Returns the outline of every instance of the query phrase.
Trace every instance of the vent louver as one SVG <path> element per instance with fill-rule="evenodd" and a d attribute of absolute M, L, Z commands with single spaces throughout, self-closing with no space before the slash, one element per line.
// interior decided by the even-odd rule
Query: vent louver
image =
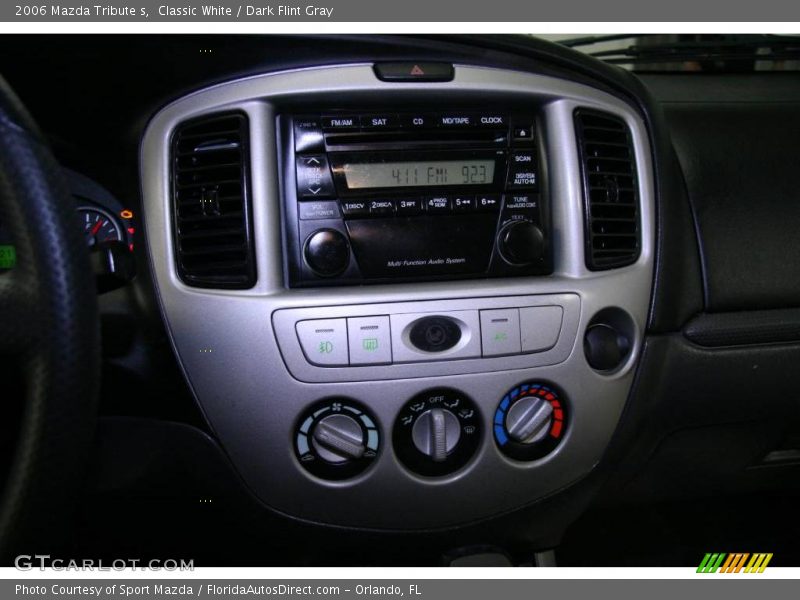
<path fill-rule="evenodd" d="M 582 169 L 585 207 L 586 265 L 590 270 L 603 270 L 630 265 L 638 259 L 640 251 L 639 204 L 638 185 L 634 151 L 629 128 L 623 120 L 610 114 L 591 110 L 580 109 L 575 112 L 575 124 Z"/>
<path fill-rule="evenodd" d="M 253 253 L 249 183 L 248 120 L 242 113 L 227 113 L 184 122 L 178 126 L 173 136 L 171 159 L 175 249 L 178 272 L 183 282 L 194 287 L 241 289 L 252 287 L 255 282 L 255 266 Z"/>

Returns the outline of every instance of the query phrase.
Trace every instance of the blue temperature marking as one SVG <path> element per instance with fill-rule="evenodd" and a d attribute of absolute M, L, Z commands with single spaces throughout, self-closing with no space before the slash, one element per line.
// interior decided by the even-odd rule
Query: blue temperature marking
<path fill-rule="evenodd" d="M 502 401 L 500 405 L 500 410 L 504 411 L 508 408 L 510 401 L 507 395 Z"/>
<path fill-rule="evenodd" d="M 502 425 L 503 423 L 504 414 L 501 410 L 497 410 L 495 414 L 494 421 L 494 423 L 498 425 Z"/>
<path fill-rule="evenodd" d="M 502 426 L 495 425 L 495 436 L 498 442 L 501 446 L 506 444 L 508 442 L 508 438 Z"/>
<path fill-rule="evenodd" d="M 511 391 L 510 395 L 512 399 L 517 397 L 518 396 L 520 392 L 519 388 L 515 388 L 515 389 Z"/>

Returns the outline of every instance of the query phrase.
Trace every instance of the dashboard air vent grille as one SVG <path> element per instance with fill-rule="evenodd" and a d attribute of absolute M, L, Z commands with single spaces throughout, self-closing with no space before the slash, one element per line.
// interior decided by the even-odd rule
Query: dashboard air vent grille
<path fill-rule="evenodd" d="M 178 126 L 173 136 L 171 153 L 175 251 L 179 275 L 186 284 L 197 287 L 236 289 L 251 288 L 255 282 L 255 267 L 252 237 L 248 140 L 248 119 L 243 113 L 226 113 L 185 122 Z"/>
<path fill-rule="evenodd" d="M 639 200 L 637 174 L 634 151 L 629 128 L 623 120 L 607 113 L 579 108 L 575 113 L 575 124 L 582 169 L 585 207 L 586 266 L 591 270 L 603 270 L 630 265 L 638 259 L 640 251 Z"/>

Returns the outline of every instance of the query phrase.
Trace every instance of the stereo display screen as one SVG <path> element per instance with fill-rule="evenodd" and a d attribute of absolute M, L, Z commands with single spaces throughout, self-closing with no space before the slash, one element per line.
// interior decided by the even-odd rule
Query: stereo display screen
<path fill-rule="evenodd" d="M 344 163 L 342 169 L 349 189 L 439 186 L 484 185 L 490 184 L 494 181 L 495 159 L 483 159 L 479 160 L 444 160 L 401 162 L 363 163 Z"/>

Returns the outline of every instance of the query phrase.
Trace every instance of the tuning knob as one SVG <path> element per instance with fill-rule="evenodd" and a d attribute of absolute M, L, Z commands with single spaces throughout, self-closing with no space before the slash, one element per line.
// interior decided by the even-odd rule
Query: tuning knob
<path fill-rule="evenodd" d="M 544 235 L 540 227 L 528 220 L 518 220 L 510 223 L 501 229 L 498 238 L 498 244 L 501 255 L 508 263 L 518 266 L 528 265 L 543 260 L 545 252 L 545 244 Z"/>
<path fill-rule="evenodd" d="M 301 465 L 310 472 L 322 478 L 339 480 L 355 476 L 369 466 L 377 456 L 380 442 L 380 435 L 374 420 L 365 410 L 351 400 L 335 398 L 317 403 L 303 413 L 295 434 L 295 453 Z"/>
<path fill-rule="evenodd" d="M 534 382 L 529 382 L 512 389 L 502 399 L 497 409 L 493 420 L 495 441 L 502 452 L 511 458 L 528 461 L 537 459 L 547 455 L 555 449 L 563 437 L 566 430 L 567 418 L 567 408 L 563 398 L 553 385 Z"/>
<path fill-rule="evenodd" d="M 324 277 L 330 277 L 338 275 L 344 271 L 349 264 L 350 256 L 350 251 L 348 239 L 343 233 L 332 229 L 321 229 L 311 234 L 307 239 L 304 246 L 304 257 L 307 264 L 315 274 Z"/>
<path fill-rule="evenodd" d="M 412 440 L 416 448 L 436 462 L 443 462 L 458 443 L 461 433 L 459 420 L 451 411 L 438 408 L 434 408 L 421 414 L 414 424 L 412 431 Z"/>

